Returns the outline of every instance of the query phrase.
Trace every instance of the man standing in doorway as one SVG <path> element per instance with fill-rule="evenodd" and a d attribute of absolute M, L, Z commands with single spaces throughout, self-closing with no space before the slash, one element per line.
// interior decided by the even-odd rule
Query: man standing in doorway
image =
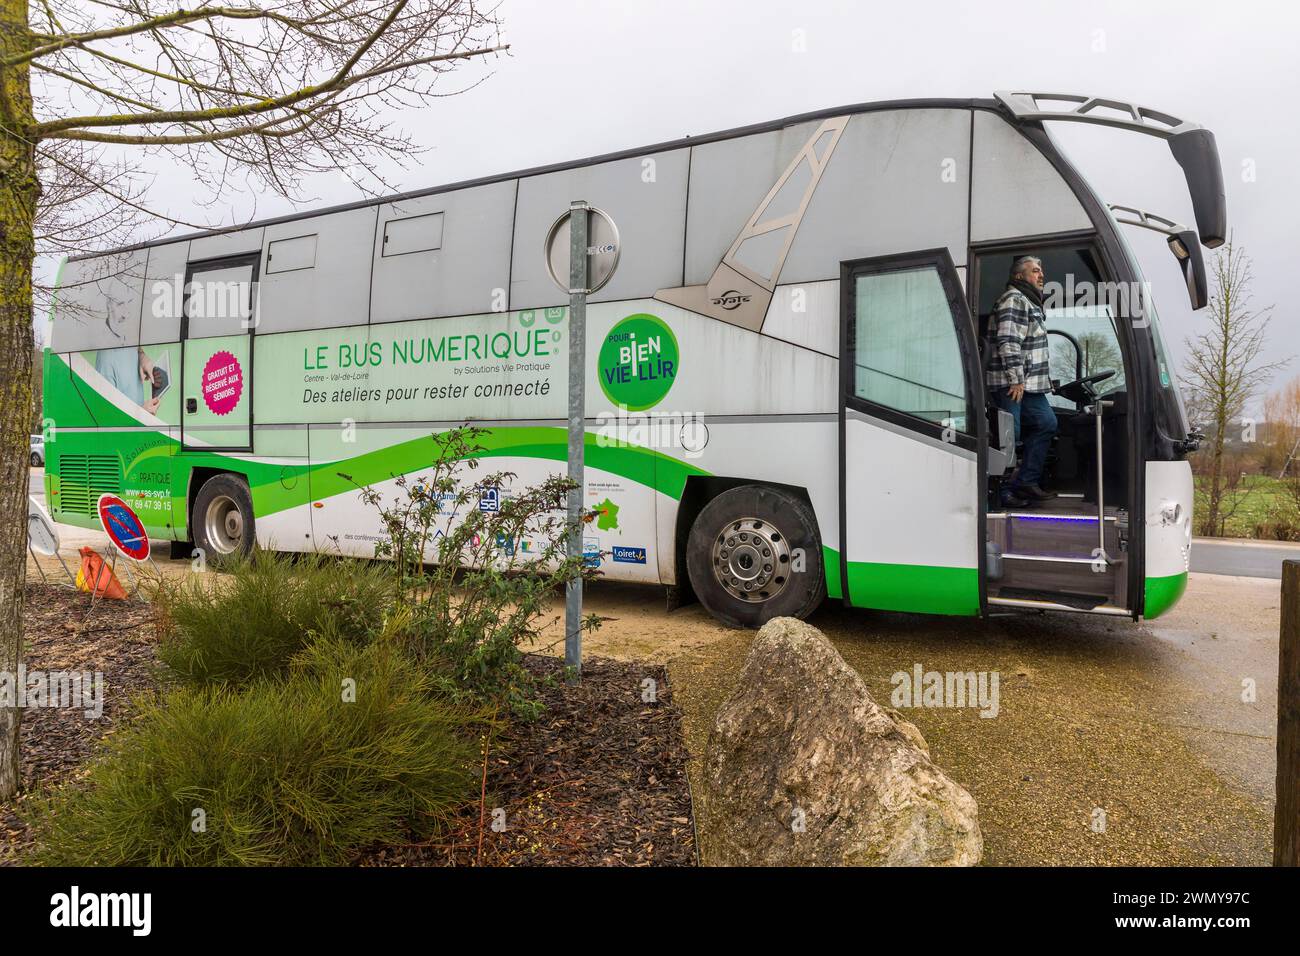
<path fill-rule="evenodd" d="M 998 406 L 1013 415 L 1016 439 L 1023 442 L 1023 459 L 1017 472 L 1002 490 L 1003 506 L 1018 507 L 1055 498 L 1055 494 L 1042 489 L 1040 484 L 1051 439 L 1057 429 L 1056 416 L 1047 399 L 1052 387 L 1049 377 L 1049 350 L 1043 310 L 1043 290 L 1045 278 L 1041 260 L 1032 256 L 1018 256 L 1013 261 L 1007 287 L 995 303 L 993 352 L 988 373 L 988 385 Z"/>

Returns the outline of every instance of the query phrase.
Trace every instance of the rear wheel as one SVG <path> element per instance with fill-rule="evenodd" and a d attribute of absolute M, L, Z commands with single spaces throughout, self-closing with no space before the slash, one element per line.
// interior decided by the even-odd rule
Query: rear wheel
<path fill-rule="evenodd" d="M 240 477 L 226 474 L 213 477 L 203 484 L 196 498 L 191 520 L 191 531 L 196 545 L 210 561 L 217 562 L 245 556 L 251 552 L 255 539 L 252 501 L 246 482 Z"/>
<path fill-rule="evenodd" d="M 726 491 L 709 502 L 696 518 L 687 543 L 687 569 L 693 590 L 711 615 L 733 627 L 757 627 L 776 616 L 806 617 L 815 610 L 825 596 L 825 576 L 820 539 L 814 514 L 807 502 L 786 491 L 759 485 L 745 485 Z"/>

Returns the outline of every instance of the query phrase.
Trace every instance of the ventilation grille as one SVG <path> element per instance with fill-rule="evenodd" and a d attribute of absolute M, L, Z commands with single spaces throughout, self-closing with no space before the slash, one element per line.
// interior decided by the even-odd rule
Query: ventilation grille
<path fill-rule="evenodd" d="M 122 489 L 122 480 L 119 458 L 111 455 L 61 455 L 59 460 L 60 493 L 57 511 L 87 515 L 93 515 L 100 496 L 105 493 L 120 494 Z"/>

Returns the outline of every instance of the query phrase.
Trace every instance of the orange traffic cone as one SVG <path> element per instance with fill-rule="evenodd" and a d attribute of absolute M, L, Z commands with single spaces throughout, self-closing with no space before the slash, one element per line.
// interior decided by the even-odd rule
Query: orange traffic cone
<path fill-rule="evenodd" d="M 82 563 L 77 575 L 76 582 L 78 589 L 95 594 L 102 598 L 125 600 L 127 595 L 113 571 L 93 548 L 87 546 L 81 548 Z"/>

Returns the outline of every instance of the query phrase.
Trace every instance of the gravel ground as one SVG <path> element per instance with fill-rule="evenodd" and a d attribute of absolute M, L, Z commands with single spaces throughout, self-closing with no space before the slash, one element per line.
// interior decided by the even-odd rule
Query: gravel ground
<path fill-rule="evenodd" d="M 939 765 L 977 798 L 986 846 L 984 862 L 995 865 L 1267 865 L 1271 864 L 1273 747 L 1276 716 L 1276 581 L 1245 589 L 1238 580 L 1193 574 L 1187 595 L 1176 609 L 1155 623 L 1143 624 L 1079 615 L 1008 615 L 984 621 L 849 610 L 830 600 L 811 618 L 862 676 L 879 702 L 889 703 L 894 673 L 913 669 L 999 672 L 1001 705 L 998 717 L 985 720 L 972 710 L 912 709 L 903 711 L 923 732 Z M 605 626 L 584 641 L 590 654 L 667 662 L 684 720 L 694 794 L 700 800 L 699 767 L 714 715 L 733 685 L 754 634 L 722 628 L 696 603 L 668 613 L 660 590 L 601 581 L 587 590 L 587 610 L 607 618 Z M 1247 705 L 1240 698 L 1240 675 L 1258 678 L 1258 700 Z M 1093 832 L 1094 810 L 1105 812 L 1105 833 Z M 708 863 L 707 834 L 701 834 L 701 857 Z"/>
<path fill-rule="evenodd" d="M 976 797 L 985 844 L 985 865 L 1268 865 L 1271 859 L 1271 807 L 1232 786 L 1206 764 L 1181 732 L 1161 721 L 1158 704 L 1165 692 L 1163 670 L 1150 635 L 1137 626 L 1073 617 L 1001 618 L 982 623 L 841 610 L 827 607 L 812 620 L 863 677 L 878 702 L 890 702 L 892 675 L 921 663 L 925 670 L 1000 672 L 1000 708 L 996 718 L 981 718 L 974 709 L 911 708 L 902 712 L 923 731 L 938 765 Z M 700 795 L 701 758 L 715 713 L 732 688 L 754 635 L 738 633 L 678 659 L 669 666 L 684 716 L 695 795 Z M 1092 828 L 1098 810 L 1104 811 L 1104 833 Z M 708 833 L 701 833 L 701 857 L 708 861 Z M 707 809 L 696 803 L 697 818 L 707 820 Z"/>
<path fill-rule="evenodd" d="M 152 687 L 155 664 L 152 608 L 138 601 L 98 601 L 92 614 L 88 594 L 53 585 L 29 584 L 25 592 L 24 638 L 27 670 L 99 672 L 103 674 L 103 716 L 89 719 L 81 709 L 29 708 L 24 712 L 21 731 L 23 789 L 39 786 L 56 786 L 73 778 L 94 752 L 96 745 L 128 711 L 132 695 Z M 12 864 L 27 842 L 26 829 L 12 810 L 19 804 L 0 803 L 0 864 Z"/>
<path fill-rule="evenodd" d="M 490 746 L 486 770 L 486 798 L 482 806 L 471 807 L 453 833 L 429 844 L 387 849 L 367 859 L 370 865 L 501 865 L 672 866 L 695 865 L 694 836 L 686 769 L 687 755 L 677 711 L 664 667 L 596 658 L 584 659 L 582 680 L 576 687 L 563 684 L 561 661 L 530 655 L 527 666 L 544 679 L 544 713 L 537 721 L 514 723 Z"/>

